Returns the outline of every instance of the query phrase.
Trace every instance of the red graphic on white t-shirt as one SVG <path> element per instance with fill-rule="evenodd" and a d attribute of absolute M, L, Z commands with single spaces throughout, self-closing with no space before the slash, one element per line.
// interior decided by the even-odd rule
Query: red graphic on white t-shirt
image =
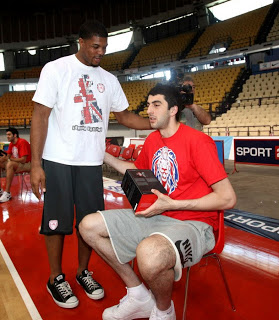
<path fill-rule="evenodd" d="M 75 103 L 84 103 L 83 109 L 82 109 L 81 113 L 82 117 L 81 124 L 88 124 L 93 123 L 102 122 L 102 111 L 98 106 L 96 98 L 95 99 L 92 89 L 93 83 L 94 82 L 89 80 L 89 75 L 82 75 L 78 82 L 80 89 L 80 93 L 75 95 L 74 100 Z"/>
<path fill-rule="evenodd" d="M 98 91 L 101 93 L 103 93 L 105 91 L 105 87 L 104 84 L 100 83 L 98 83 L 97 86 Z"/>

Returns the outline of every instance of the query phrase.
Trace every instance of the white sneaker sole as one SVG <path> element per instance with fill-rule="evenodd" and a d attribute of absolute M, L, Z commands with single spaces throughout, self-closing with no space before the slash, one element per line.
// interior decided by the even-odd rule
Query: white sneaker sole
<path fill-rule="evenodd" d="M 90 294 L 89 293 L 84 290 L 84 291 L 89 298 L 93 300 L 99 300 L 103 298 L 104 298 L 104 290 L 101 291 L 103 292 Z M 84 289 L 77 279 L 76 278 L 76 282 Z M 100 290 L 99 288 L 98 290 Z"/>
<path fill-rule="evenodd" d="M 8 198 L 10 199 L 0 200 L 0 203 L 4 203 L 10 201 L 12 197 Z"/>
<path fill-rule="evenodd" d="M 110 309 L 112 308 L 116 310 L 117 310 L 117 306 L 115 306 L 105 309 L 102 315 L 102 319 L 105 320 L 130 320 L 142 318 L 149 318 L 154 307 L 155 303 L 154 299 L 153 301 L 149 301 L 148 309 L 149 307 L 150 309 L 149 310 L 139 311 L 132 313 L 126 316 L 116 315 L 114 315 L 114 310 Z M 143 307 L 146 307 L 144 304 L 143 305 Z"/>
<path fill-rule="evenodd" d="M 126 317 L 117 318 L 110 315 L 105 315 L 103 312 L 102 319 L 105 320 L 130 320 L 144 318 L 149 318 L 151 314 L 151 312 L 139 312 L 135 313 Z"/>
<path fill-rule="evenodd" d="M 52 294 L 49 288 L 47 287 L 49 286 L 46 286 L 47 290 L 51 296 L 54 301 L 59 307 L 69 309 L 77 307 L 79 303 L 79 302 L 78 298 L 77 301 L 76 301 L 72 303 L 63 303 L 56 300 L 55 299 Z"/>

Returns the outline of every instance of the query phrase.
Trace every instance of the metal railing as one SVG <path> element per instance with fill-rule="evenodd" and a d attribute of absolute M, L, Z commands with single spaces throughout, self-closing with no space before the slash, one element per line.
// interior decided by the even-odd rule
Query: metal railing
<path fill-rule="evenodd" d="M 265 132 L 268 131 L 268 136 L 279 135 L 279 124 L 273 125 L 266 125 L 262 124 L 264 125 L 245 126 L 247 125 L 229 126 L 223 126 L 205 127 L 203 128 L 203 132 L 211 136 L 261 136 L 261 132 Z M 262 129 L 263 127 L 267 129 Z M 221 133 L 226 133 L 224 134 L 219 134 Z M 254 134 L 257 133 L 256 135 Z"/>
<path fill-rule="evenodd" d="M 31 119 L 27 118 L 22 118 L 18 117 L 20 118 L 1 118 L 0 121 L 0 126 L 1 128 L 16 127 L 25 128 L 29 128 L 31 124 Z"/>

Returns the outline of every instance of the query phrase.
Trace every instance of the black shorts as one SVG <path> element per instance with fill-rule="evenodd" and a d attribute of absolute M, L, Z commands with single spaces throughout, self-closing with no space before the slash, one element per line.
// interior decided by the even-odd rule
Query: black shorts
<path fill-rule="evenodd" d="M 76 218 L 76 229 L 83 218 L 83 217 L 91 213 L 104 209 L 103 185 L 102 172 L 102 166 L 76 166 L 66 165 L 54 162 L 43 160 L 43 166 L 46 177 L 46 191 L 44 194 L 44 205 L 42 221 L 40 233 L 45 235 L 64 234 L 72 234 L 73 228 L 74 218 Z"/>

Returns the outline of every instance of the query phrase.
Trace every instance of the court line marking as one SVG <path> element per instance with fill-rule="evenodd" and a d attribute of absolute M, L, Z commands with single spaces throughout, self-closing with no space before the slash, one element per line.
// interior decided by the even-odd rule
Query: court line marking
<path fill-rule="evenodd" d="M 39 313 L 27 290 L 22 281 L 15 267 L 6 250 L 1 240 L 0 241 L 0 252 L 12 277 L 14 281 L 15 285 L 16 285 L 23 300 L 30 315 L 33 320 L 42 320 L 42 318 Z"/>

